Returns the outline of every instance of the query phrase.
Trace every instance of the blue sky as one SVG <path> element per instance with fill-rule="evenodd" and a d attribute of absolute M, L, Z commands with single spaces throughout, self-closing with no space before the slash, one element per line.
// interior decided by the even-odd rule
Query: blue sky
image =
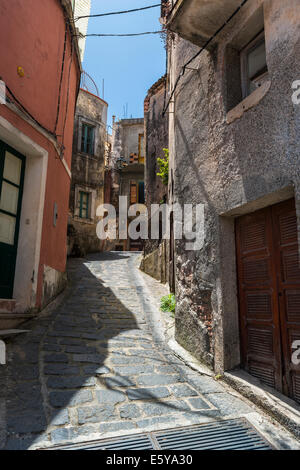
<path fill-rule="evenodd" d="M 112 115 L 116 115 L 120 119 L 124 117 L 123 107 L 128 103 L 128 117 L 143 117 L 143 104 L 147 91 L 165 72 L 165 50 L 159 34 L 139 37 L 103 38 L 93 37 L 87 38 L 83 69 L 90 74 L 97 84 L 102 98 L 102 79 L 105 79 L 105 92 L 104 99 L 109 103 L 108 116 L 108 124 L 111 125 Z M 119 33 L 131 33 L 160 30 L 159 18 L 160 14 L 160 7 L 128 14 L 96 18 L 90 18 L 88 33 L 114 34 Z M 133 9 L 160 3 L 157 0 L 92 0 L 92 14 Z"/>

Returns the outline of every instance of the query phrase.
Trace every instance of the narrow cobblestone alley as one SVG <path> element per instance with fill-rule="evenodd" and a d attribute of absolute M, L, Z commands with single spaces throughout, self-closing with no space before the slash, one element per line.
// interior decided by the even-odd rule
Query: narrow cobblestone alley
<path fill-rule="evenodd" d="M 153 302 L 145 290 L 144 277 L 137 269 L 138 253 L 113 253 L 91 255 L 85 259 L 70 259 L 69 264 L 70 285 L 60 305 L 25 326 L 30 332 L 12 340 L 8 346 L 8 365 L 0 368 L 1 423 L 0 434 L 0 449 L 34 449 L 70 442 L 78 442 L 147 431 L 185 426 L 221 419 L 245 416 L 260 428 L 275 446 L 286 448 L 297 445 L 280 427 L 261 415 L 254 406 L 247 403 L 220 383 L 211 377 L 199 374 L 180 361 L 152 329 Z"/>

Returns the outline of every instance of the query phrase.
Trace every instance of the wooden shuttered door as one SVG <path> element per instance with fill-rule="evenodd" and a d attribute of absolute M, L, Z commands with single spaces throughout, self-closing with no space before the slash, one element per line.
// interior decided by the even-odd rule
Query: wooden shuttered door
<path fill-rule="evenodd" d="M 242 356 L 245 368 L 253 375 L 269 385 L 281 390 L 282 379 L 281 370 L 281 351 L 277 339 L 280 335 L 278 304 L 274 287 L 276 280 L 275 266 L 273 260 L 271 211 L 267 209 L 246 216 L 237 220 L 237 239 L 240 316 Z"/>
<path fill-rule="evenodd" d="M 300 365 L 293 364 L 291 360 L 291 356 L 293 352 L 293 343 L 300 340 L 300 265 L 297 232 L 297 220 L 294 200 L 277 205 L 273 209 L 273 225 L 275 244 L 275 254 L 276 270 L 278 274 L 278 287 L 279 303 L 282 338 L 282 343 L 285 377 L 284 388 L 286 388 L 285 393 L 297 400 L 300 404 Z"/>
<path fill-rule="evenodd" d="M 292 364 L 293 342 L 300 339 L 300 270 L 297 237 L 297 223 L 294 199 L 237 219 L 236 228 L 239 298 L 240 312 L 241 348 L 243 365 L 252 375 L 258 378 L 263 382 L 300 401 L 300 367 Z"/>

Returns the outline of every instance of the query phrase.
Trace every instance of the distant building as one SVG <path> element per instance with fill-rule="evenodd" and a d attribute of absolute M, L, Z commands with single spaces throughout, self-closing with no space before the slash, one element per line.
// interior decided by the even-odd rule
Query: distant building
<path fill-rule="evenodd" d="M 84 58 L 86 39 L 84 36 L 87 34 L 88 28 L 89 18 L 82 18 L 75 22 L 75 25 L 78 30 L 79 36 L 79 47 L 82 63 Z M 74 17 L 75 19 L 82 16 L 86 16 L 90 15 L 91 10 L 91 6 L 92 0 L 72 0 L 72 4 L 74 13 Z"/>
<path fill-rule="evenodd" d="M 168 149 L 168 114 L 163 115 L 163 109 L 166 95 L 167 77 L 163 76 L 149 90 L 144 102 L 145 142 L 145 184 L 146 206 L 150 217 L 151 213 L 151 204 L 157 204 L 166 203 L 168 198 L 168 186 L 163 184 L 162 179 L 157 174 L 160 170 L 157 159 L 164 157 L 164 149 Z M 160 239 L 150 239 L 144 242 L 144 256 L 141 268 L 148 274 L 164 283 L 168 282 L 172 291 L 174 291 L 174 279 L 173 250 L 171 252 L 173 241 L 162 240 L 162 230 L 160 230 Z M 149 227 L 151 222 L 149 217 Z"/>
<path fill-rule="evenodd" d="M 144 118 L 136 118 L 134 119 L 123 119 L 117 122 L 114 121 L 113 126 L 111 155 L 109 165 L 110 173 L 111 177 L 110 182 L 111 187 L 109 199 L 118 211 L 118 200 L 119 196 L 127 196 L 127 200 L 128 206 L 138 203 L 145 204 L 144 177 Z M 132 251 L 141 250 L 143 245 L 141 240 L 132 240 L 128 239 L 124 240 L 107 241 L 105 245 L 106 249 Z"/>
<path fill-rule="evenodd" d="M 107 135 L 106 128 L 108 104 L 100 98 L 81 88 L 78 98 L 75 118 L 72 165 L 72 176 L 70 198 L 70 207 L 68 231 L 68 255 L 82 256 L 90 252 L 96 252 L 102 250 L 103 242 L 99 240 L 96 234 L 96 222 L 97 224 L 96 211 L 97 207 L 104 202 L 104 177 L 105 157 L 107 150 Z"/>
<path fill-rule="evenodd" d="M 0 105 L 0 298 L 0 328 L 10 328 L 16 326 L 46 305 L 64 288 L 66 277 L 67 228 L 74 118 L 77 93 L 80 81 L 81 63 L 77 40 L 72 40 L 76 33 L 71 20 L 73 16 L 71 1 L 50 0 L 39 2 L 32 9 L 32 2 L 22 1 L 1 0 L 0 11 L 0 75 L 6 86 L 6 103 Z"/>

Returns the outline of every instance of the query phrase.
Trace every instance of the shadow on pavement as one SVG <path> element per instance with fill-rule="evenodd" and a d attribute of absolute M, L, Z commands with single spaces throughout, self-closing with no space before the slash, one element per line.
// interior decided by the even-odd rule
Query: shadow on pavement
<path fill-rule="evenodd" d="M 85 424 L 97 425 L 101 423 L 120 420 L 113 407 L 119 402 L 112 393 L 125 393 L 128 388 L 135 387 L 138 399 L 160 403 L 159 399 L 144 389 L 140 396 L 138 388 L 129 377 L 124 377 L 107 368 L 105 362 L 109 354 L 119 358 L 115 365 L 143 365 L 149 357 L 147 350 L 143 351 L 136 355 L 125 355 L 120 348 L 115 352 L 112 348 L 114 342 L 117 350 L 118 344 L 135 341 L 139 350 L 139 321 L 142 317 L 141 307 L 130 296 L 130 289 L 126 284 L 127 269 L 120 265 L 129 255 L 115 252 L 91 255 L 84 259 L 70 259 L 68 268 L 69 276 L 72 283 L 67 296 L 60 306 L 47 316 L 43 315 L 23 326 L 31 332 L 15 339 L 8 346 L 8 364 L 0 368 L 0 403 L 2 404 L 0 418 L 0 449 L 28 449 L 32 444 L 47 440 L 50 432 L 53 439 L 51 445 L 81 437 L 83 441 L 88 439 L 89 428 Z M 118 284 L 120 291 L 120 298 L 102 281 L 103 267 Z M 171 407 L 180 412 L 187 412 L 186 408 L 166 403 L 165 408 Z M 124 295 L 129 296 L 125 303 L 130 303 L 131 309 L 127 308 L 121 300 Z M 130 330 L 133 337 L 129 340 L 125 336 Z M 110 372 L 109 378 L 104 376 Z M 110 341 L 110 354 L 108 347 Z"/>

